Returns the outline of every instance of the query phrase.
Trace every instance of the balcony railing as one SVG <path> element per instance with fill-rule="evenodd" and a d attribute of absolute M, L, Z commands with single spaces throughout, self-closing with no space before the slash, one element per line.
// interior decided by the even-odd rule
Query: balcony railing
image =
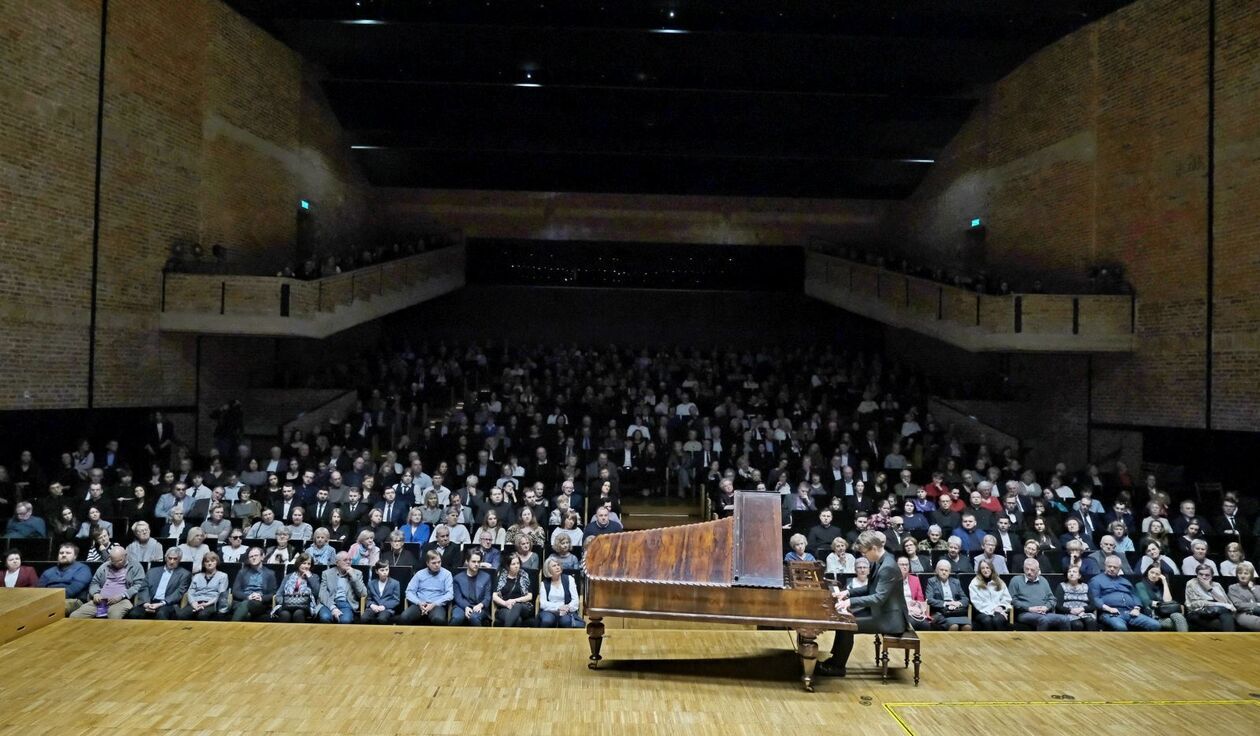
<path fill-rule="evenodd" d="M 461 288 L 465 283 L 466 250 L 460 244 L 311 281 L 274 277 L 172 273 L 163 275 L 161 326 L 162 331 L 241 335 L 323 337 Z"/>
<path fill-rule="evenodd" d="M 974 352 L 1125 352 L 1135 350 L 1135 326 L 1138 304 L 1134 296 L 1124 295 L 1019 294 L 987 295 L 815 252 L 807 253 L 805 294 L 891 326 L 913 330 Z"/>

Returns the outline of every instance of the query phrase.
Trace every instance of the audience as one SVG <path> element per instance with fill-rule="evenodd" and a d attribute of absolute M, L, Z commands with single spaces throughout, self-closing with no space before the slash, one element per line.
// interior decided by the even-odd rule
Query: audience
<path fill-rule="evenodd" d="M 229 572 L 234 618 L 488 625 L 577 625 L 582 551 L 596 536 L 623 531 L 623 497 L 683 495 L 706 505 L 716 519 L 732 514 L 736 490 L 771 488 L 783 498 L 786 560 L 808 562 L 826 556 L 825 572 L 847 587 L 865 585 L 869 571 L 847 551 L 852 537 L 876 528 L 905 556 L 910 599 L 921 600 L 921 624 L 944 630 L 1010 628 L 1012 613 L 1020 626 L 1063 629 L 1186 628 L 1174 594 L 1183 592 L 1193 626 L 1225 628 L 1223 608 L 1240 630 L 1257 620 L 1247 557 L 1260 533 L 1234 494 L 1209 509 L 1187 500 L 1167 519 L 1172 500 L 1152 476 L 1144 485 L 1122 484 L 1127 468 L 1037 471 L 1021 466 L 1016 450 L 964 444 L 927 412 L 928 382 L 876 354 L 807 347 L 752 352 L 427 345 L 403 345 L 362 362 L 317 369 L 316 385 L 334 380 L 363 387 L 358 406 L 314 434 L 283 437 L 257 457 L 236 442 L 196 458 L 165 429 L 162 451 L 148 452 L 156 437 L 136 439 L 139 484 L 126 467 L 128 443 L 74 444 L 59 473 L 39 478 L 26 456 L 26 484 L 4 528 L 16 552 L 44 542 L 35 583 L 66 590 L 67 610 L 80 617 L 215 618 L 227 612 Z M 476 386 L 446 415 L 421 427 L 421 408 L 463 386 Z M 178 568 L 192 571 L 186 606 L 167 603 L 172 583 L 169 550 L 179 553 Z M 112 561 L 115 542 L 127 545 L 121 563 Z M 89 594 L 98 606 L 71 612 Z"/>

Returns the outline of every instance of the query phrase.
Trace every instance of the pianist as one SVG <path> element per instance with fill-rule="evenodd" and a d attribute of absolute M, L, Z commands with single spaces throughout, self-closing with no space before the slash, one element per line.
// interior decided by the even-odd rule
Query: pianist
<path fill-rule="evenodd" d="M 902 634 L 910 627 L 902 577 L 894 556 L 885 551 L 885 539 L 881 532 L 867 530 L 858 537 L 856 548 L 860 555 L 870 561 L 874 570 L 872 583 L 873 591 L 866 595 L 852 597 L 846 589 L 835 593 L 837 611 L 843 612 L 864 607 L 870 609 L 870 618 L 858 618 L 858 631 L 864 633 Z M 846 664 L 854 643 L 853 632 L 837 630 L 832 649 L 832 658 L 818 666 L 818 675 L 842 677 L 846 675 Z"/>

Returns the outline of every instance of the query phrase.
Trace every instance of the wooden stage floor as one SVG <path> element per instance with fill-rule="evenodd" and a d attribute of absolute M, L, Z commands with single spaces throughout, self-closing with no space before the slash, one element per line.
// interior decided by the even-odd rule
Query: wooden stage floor
<path fill-rule="evenodd" d="M 930 634 L 923 636 L 923 682 L 916 689 L 903 669 L 889 685 L 879 681 L 869 637 L 859 637 L 848 679 L 822 681 L 814 695 L 800 690 L 798 664 L 787 632 L 608 628 L 600 671 L 587 670 L 588 643 L 580 631 L 407 629 L 389 627 L 63 620 L 0 646 L 0 733 L 28 736 L 92 733 L 232 734 L 678 734 L 802 734 L 856 730 L 865 735 L 1106 733 L 1256 735 L 1260 721 L 1260 636 L 1244 634 Z"/>

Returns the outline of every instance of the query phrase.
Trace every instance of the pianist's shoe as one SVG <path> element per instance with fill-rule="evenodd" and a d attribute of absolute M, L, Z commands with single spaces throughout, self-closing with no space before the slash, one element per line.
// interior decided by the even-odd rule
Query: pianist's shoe
<path fill-rule="evenodd" d="M 828 660 L 817 665 L 815 669 L 815 674 L 824 677 L 845 677 L 847 673 L 846 667 L 842 664 L 838 663 L 833 660 Z"/>

